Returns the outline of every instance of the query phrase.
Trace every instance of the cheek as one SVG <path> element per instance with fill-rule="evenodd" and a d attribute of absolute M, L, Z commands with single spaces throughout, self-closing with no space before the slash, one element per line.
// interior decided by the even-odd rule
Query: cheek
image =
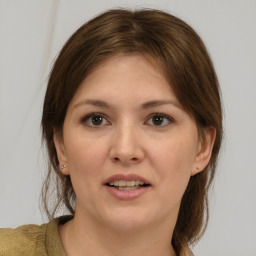
<path fill-rule="evenodd" d="M 78 140 L 76 140 L 73 135 L 72 140 L 67 140 L 66 143 L 68 151 L 66 151 L 67 155 L 69 170 L 71 179 L 75 193 L 77 198 L 77 202 L 86 202 L 88 205 L 92 200 L 101 183 L 99 181 L 99 174 L 102 170 L 102 167 L 104 164 L 106 153 L 106 143 L 102 143 L 96 140 L 91 140 L 87 138 L 81 138 L 80 136 Z"/>
<path fill-rule="evenodd" d="M 191 171 L 193 167 L 194 162 L 195 150 L 195 143 L 184 143 L 184 140 L 173 140 L 169 142 L 166 141 L 152 148 L 151 155 L 152 163 L 157 171 L 156 177 L 163 188 L 162 191 L 163 195 L 165 192 L 165 197 L 171 197 L 175 196 L 175 198 L 180 199 L 182 196 L 185 190 L 191 175 Z"/>
<path fill-rule="evenodd" d="M 104 162 L 107 154 L 107 149 L 105 141 L 95 139 L 85 138 L 78 136 L 77 137 L 71 135 L 69 140 L 68 137 L 66 142 L 67 148 L 66 152 L 68 161 L 69 168 L 71 173 L 74 172 L 78 175 L 83 175 L 88 177 L 88 178 L 94 175 L 96 176 Z"/>
<path fill-rule="evenodd" d="M 177 140 L 175 141 L 159 143 L 157 146 L 152 147 L 151 154 L 151 158 L 154 165 L 159 165 L 163 171 L 163 175 L 167 175 L 171 173 L 170 172 L 166 170 L 172 170 L 172 173 L 178 173 L 180 174 L 185 172 L 190 173 L 192 166 L 194 162 L 195 154 L 195 146 L 190 143 L 185 143 L 182 141 Z"/>

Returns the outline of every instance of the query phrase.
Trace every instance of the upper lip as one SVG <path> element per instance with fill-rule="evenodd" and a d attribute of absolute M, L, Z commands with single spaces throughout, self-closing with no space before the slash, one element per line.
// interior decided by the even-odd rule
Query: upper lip
<path fill-rule="evenodd" d="M 111 176 L 104 181 L 104 184 L 107 184 L 114 181 L 119 180 L 131 181 L 134 180 L 136 181 L 137 180 L 149 185 L 150 185 L 150 182 L 144 178 L 138 175 L 134 174 L 126 174 L 128 175 L 121 174 L 118 174 Z"/>

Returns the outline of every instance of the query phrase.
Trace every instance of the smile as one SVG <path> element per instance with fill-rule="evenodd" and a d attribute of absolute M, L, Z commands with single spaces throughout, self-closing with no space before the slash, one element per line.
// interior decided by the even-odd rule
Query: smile
<path fill-rule="evenodd" d="M 138 188 L 147 186 L 149 185 L 144 183 L 144 182 L 137 180 L 132 180 L 128 181 L 124 180 L 117 180 L 107 183 L 107 185 L 115 188 L 121 190 L 131 190 L 138 189 Z"/>
<path fill-rule="evenodd" d="M 104 182 L 105 187 L 110 194 L 114 197 L 120 200 L 132 200 L 137 198 L 141 196 L 152 187 L 152 186 L 149 181 L 148 181 L 142 177 L 134 174 L 122 175 L 124 174 L 118 174 L 110 177 Z"/>

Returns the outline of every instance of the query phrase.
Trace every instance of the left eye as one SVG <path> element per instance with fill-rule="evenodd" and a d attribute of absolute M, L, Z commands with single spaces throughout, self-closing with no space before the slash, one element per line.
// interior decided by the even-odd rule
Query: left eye
<path fill-rule="evenodd" d="M 150 118 L 147 122 L 147 124 L 155 126 L 165 126 L 171 123 L 172 122 L 172 118 L 166 115 L 162 114 L 154 114 L 154 115 L 150 117 Z"/>
<path fill-rule="evenodd" d="M 109 123 L 105 117 L 101 114 L 95 113 L 88 115 L 83 118 L 82 122 L 86 124 L 88 126 L 94 127 L 108 125 Z"/>

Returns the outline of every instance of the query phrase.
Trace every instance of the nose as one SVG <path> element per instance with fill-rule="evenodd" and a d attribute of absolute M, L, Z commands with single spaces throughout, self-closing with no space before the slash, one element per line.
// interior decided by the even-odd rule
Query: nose
<path fill-rule="evenodd" d="M 120 164 L 127 165 L 135 164 L 140 162 L 144 159 L 145 155 L 145 153 L 143 149 L 143 142 L 138 130 L 135 125 L 131 125 L 127 124 L 125 125 L 121 125 L 117 127 L 116 128 L 114 133 L 113 134 L 110 151 L 110 156 L 111 160 L 115 162 L 119 162 Z"/>

